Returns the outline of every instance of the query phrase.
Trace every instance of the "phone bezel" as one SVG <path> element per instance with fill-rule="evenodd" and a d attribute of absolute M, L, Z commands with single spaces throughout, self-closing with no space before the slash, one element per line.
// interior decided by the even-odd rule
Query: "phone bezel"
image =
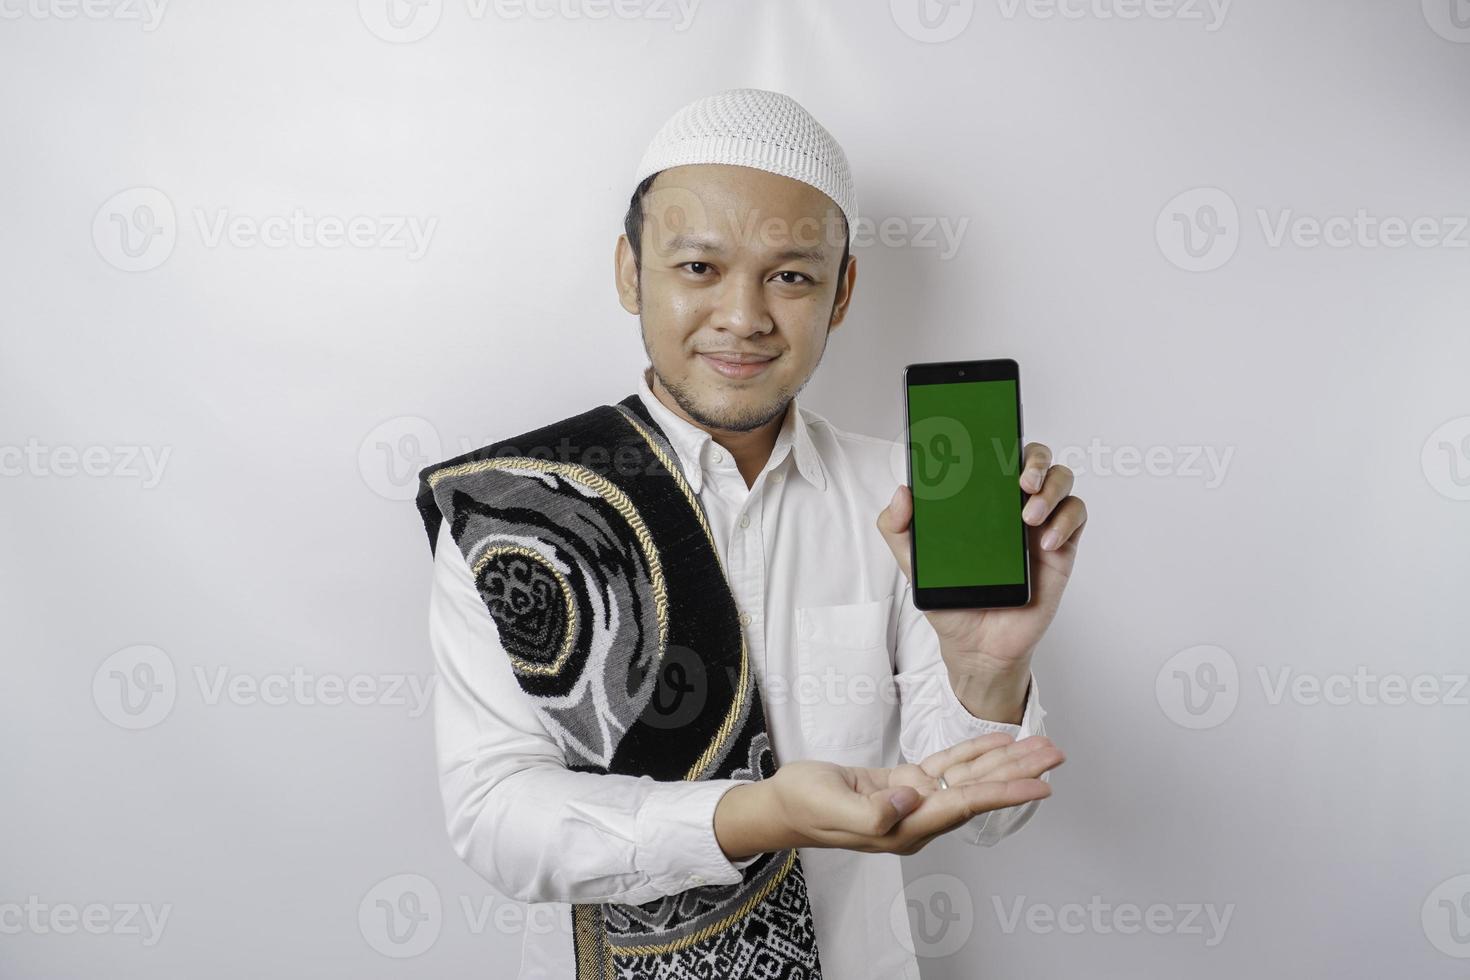
<path fill-rule="evenodd" d="M 917 500 L 910 529 L 910 561 L 912 593 L 915 606 L 921 610 L 960 608 L 1006 608 L 1026 605 L 1030 600 L 1030 563 L 1028 526 L 1022 521 L 1018 521 L 1023 559 L 1023 582 L 1014 584 L 920 588 L 917 584 L 919 570 L 917 548 Z M 980 381 L 1010 380 L 1015 382 L 1018 451 L 1024 451 L 1024 424 L 1018 362 L 1009 358 L 917 363 L 906 365 L 903 375 L 906 472 L 911 495 L 913 486 L 912 466 L 913 460 L 909 396 L 910 388 L 917 385 Z M 1026 494 L 1017 483 L 1019 501 L 1024 507 Z"/>

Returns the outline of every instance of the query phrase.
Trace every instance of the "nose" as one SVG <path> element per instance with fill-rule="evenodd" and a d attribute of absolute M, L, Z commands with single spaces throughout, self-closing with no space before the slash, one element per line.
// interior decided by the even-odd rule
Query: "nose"
<path fill-rule="evenodd" d="M 717 299 L 710 316 L 710 326 L 743 337 L 770 331 L 773 327 L 762 284 L 756 277 L 747 275 L 730 275 L 721 283 Z"/>

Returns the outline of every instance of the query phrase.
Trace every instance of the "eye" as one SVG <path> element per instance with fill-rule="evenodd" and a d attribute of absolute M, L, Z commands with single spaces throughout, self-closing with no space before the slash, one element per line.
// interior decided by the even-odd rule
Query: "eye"
<path fill-rule="evenodd" d="M 795 276 L 808 283 L 815 282 L 811 278 L 803 273 L 790 270 L 785 270 L 776 274 L 778 277 L 783 276 Z M 781 284 L 792 285 L 802 284 L 798 281 L 786 280 Z"/>
<path fill-rule="evenodd" d="M 709 264 L 699 261 L 692 261 L 681 264 L 680 268 L 687 268 L 696 275 L 700 275 L 709 270 Z"/>

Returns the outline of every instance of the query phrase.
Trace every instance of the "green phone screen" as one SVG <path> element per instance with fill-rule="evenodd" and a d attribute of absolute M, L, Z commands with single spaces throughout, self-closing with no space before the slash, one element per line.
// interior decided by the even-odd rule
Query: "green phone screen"
<path fill-rule="evenodd" d="M 914 525 L 917 572 L 916 588 L 1022 584 L 1025 580 L 1023 541 L 1021 531 L 1020 453 L 1016 382 L 1012 379 L 911 385 L 908 390 L 911 473 L 915 512 Z"/>

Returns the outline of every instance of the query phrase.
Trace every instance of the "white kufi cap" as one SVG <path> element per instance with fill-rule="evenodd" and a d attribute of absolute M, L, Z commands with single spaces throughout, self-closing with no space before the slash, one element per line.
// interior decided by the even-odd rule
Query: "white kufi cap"
<path fill-rule="evenodd" d="M 635 185 L 652 174 L 671 167 L 698 164 L 722 164 L 746 166 L 802 181 L 829 196 L 846 217 L 850 241 L 855 232 L 857 215 L 855 193 L 846 155 L 831 134 L 793 98 L 773 91 L 745 88 L 724 91 L 695 101 L 678 110 L 656 133 L 639 163 L 634 180 Z"/>

